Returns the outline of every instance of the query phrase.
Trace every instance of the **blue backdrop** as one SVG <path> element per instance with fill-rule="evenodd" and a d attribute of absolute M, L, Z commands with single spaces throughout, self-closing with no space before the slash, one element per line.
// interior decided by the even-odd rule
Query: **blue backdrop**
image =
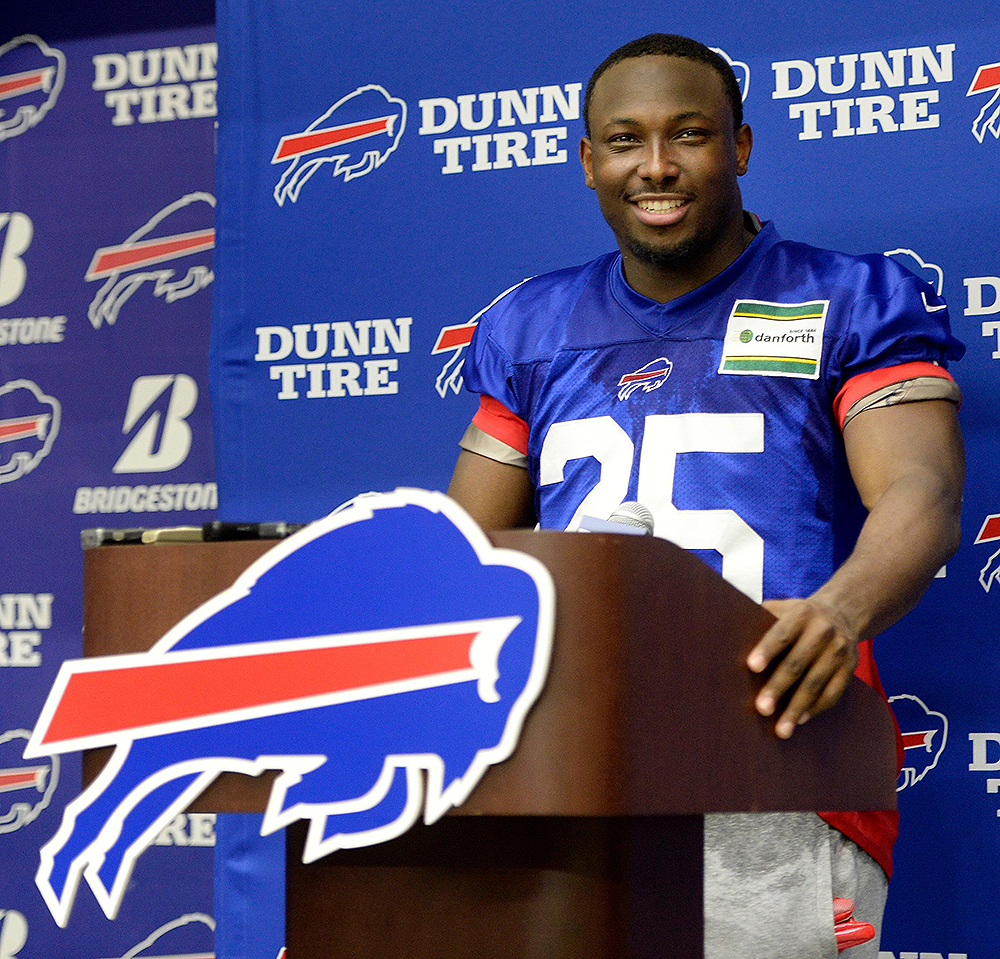
<path fill-rule="evenodd" d="M 450 5 L 436 1 L 394 10 L 375 4 L 219 2 L 217 92 L 214 29 L 157 24 L 138 33 L 104 15 L 99 30 L 55 30 L 49 13 L 0 36 L 0 850 L 0 957 L 207 954 L 212 951 L 211 819 L 191 815 L 141 858 L 118 920 L 109 924 L 85 890 L 66 929 L 55 927 L 33 883 L 39 852 L 77 788 L 79 764 L 26 764 L 20 753 L 61 660 L 80 655 L 80 529 L 200 523 L 215 516 L 216 488 L 223 518 L 309 520 L 362 490 L 411 485 L 444 489 L 475 402 L 461 390 L 461 364 L 473 317 L 497 295 L 526 276 L 591 258 L 614 245 L 576 163 L 583 87 L 594 65 L 618 44 L 653 30 L 687 33 L 721 49 L 737 66 L 756 143 L 743 189 L 746 205 L 790 237 L 854 252 L 885 251 L 940 285 L 968 354 L 957 368 L 969 462 L 962 547 L 916 611 L 876 643 L 877 657 L 909 746 L 900 795 L 902 831 L 883 940 L 884 959 L 921 956 L 990 959 L 1000 953 L 996 921 L 1000 738 L 996 614 L 1000 544 L 996 399 L 1000 377 L 1000 166 L 1000 48 L 995 0 L 874 5 L 678 3 L 668 12 L 649 2 Z M 214 292 L 211 416 L 207 349 Z M 214 177 L 217 94 L 219 165 Z"/>

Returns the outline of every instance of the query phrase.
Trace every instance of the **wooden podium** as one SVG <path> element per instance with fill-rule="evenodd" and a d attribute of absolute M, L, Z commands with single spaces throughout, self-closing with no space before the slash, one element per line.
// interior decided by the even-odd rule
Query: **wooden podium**
<path fill-rule="evenodd" d="M 716 812 L 895 808 L 896 753 L 894 727 L 886 704 L 872 689 L 855 679 L 837 706 L 800 728 L 790 742 L 780 741 L 751 705 L 762 680 L 745 669 L 745 657 L 773 618 L 694 557 L 661 539 L 619 535 L 513 531 L 493 534 L 494 544 L 531 554 L 548 566 L 556 585 L 556 632 L 548 681 L 526 721 L 519 746 L 510 760 L 489 769 L 466 803 L 429 828 L 420 824 L 398 839 L 367 849 L 338 852 L 307 866 L 300 863 L 306 828 L 300 823 L 287 829 L 287 942 L 289 959 L 500 959 L 654 959 L 698 959 L 702 954 L 702 814 Z M 92 547 L 84 555 L 84 645 L 87 656 L 146 650 L 184 615 L 226 587 L 273 542 L 241 542 Z M 263 811 L 272 780 L 226 774 L 192 808 L 229 812 Z M 84 779 L 95 776 L 106 754 L 85 754 Z"/>

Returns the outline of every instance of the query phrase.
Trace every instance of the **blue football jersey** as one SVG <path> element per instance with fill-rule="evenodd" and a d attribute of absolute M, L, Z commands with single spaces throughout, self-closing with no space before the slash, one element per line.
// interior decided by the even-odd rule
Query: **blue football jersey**
<path fill-rule="evenodd" d="M 883 255 L 855 257 L 783 240 L 768 223 L 735 262 L 705 285 L 662 305 L 637 293 L 625 281 L 620 253 L 608 254 L 582 266 L 530 279 L 503 296 L 482 315 L 463 371 L 468 388 L 496 400 L 526 424 L 528 469 L 536 491 L 536 511 L 542 528 L 574 529 L 584 516 L 606 518 L 622 501 L 637 500 L 653 512 L 657 534 L 697 553 L 754 600 L 808 595 L 822 585 L 852 549 L 865 514 L 848 470 L 836 405 L 863 376 L 898 367 L 915 376 L 948 376 L 943 367 L 965 351 L 950 333 L 947 309 L 930 286 Z"/>

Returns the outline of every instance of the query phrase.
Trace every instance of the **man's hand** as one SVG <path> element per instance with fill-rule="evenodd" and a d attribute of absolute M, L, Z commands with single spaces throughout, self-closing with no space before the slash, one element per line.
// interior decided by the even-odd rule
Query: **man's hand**
<path fill-rule="evenodd" d="M 844 620 L 822 602 L 814 598 L 766 601 L 763 605 L 778 619 L 749 654 L 747 665 L 754 672 L 762 672 L 787 649 L 786 654 L 757 697 L 755 705 L 760 715 L 771 716 L 784 696 L 793 690 L 791 698 L 776 722 L 776 735 L 786 739 L 792 736 L 795 727 L 835 704 L 844 693 L 858 660 L 858 637 Z"/>

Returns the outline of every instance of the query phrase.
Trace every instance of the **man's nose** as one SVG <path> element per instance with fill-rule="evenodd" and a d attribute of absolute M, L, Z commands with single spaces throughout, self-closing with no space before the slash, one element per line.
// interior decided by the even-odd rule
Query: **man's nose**
<path fill-rule="evenodd" d="M 639 170 L 639 175 L 645 179 L 657 182 L 674 179 L 679 175 L 679 168 L 669 143 L 664 141 L 653 138 L 648 143 L 645 148 Z"/>

